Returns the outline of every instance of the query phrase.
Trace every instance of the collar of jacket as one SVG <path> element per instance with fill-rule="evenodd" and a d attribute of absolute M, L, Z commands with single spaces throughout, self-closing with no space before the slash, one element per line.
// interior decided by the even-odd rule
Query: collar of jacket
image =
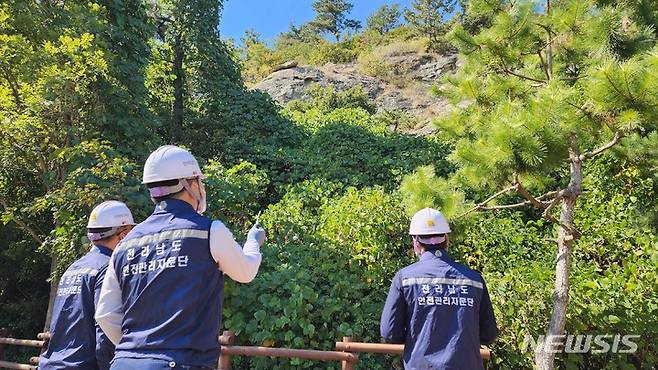
<path fill-rule="evenodd" d="M 177 199 L 173 198 L 168 198 L 157 203 L 153 214 L 160 213 L 175 213 L 183 211 L 191 211 L 196 212 L 192 206 L 188 203 L 182 200 Z"/>
<path fill-rule="evenodd" d="M 94 244 L 95 249 L 96 249 L 102 254 L 107 256 L 111 256 L 112 252 L 113 252 L 112 249 L 111 249 L 99 244 Z"/>
<path fill-rule="evenodd" d="M 446 250 L 440 250 L 436 249 L 438 250 L 432 250 L 426 251 L 421 255 L 420 260 L 421 261 L 438 258 L 441 259 L 445 260 L 446 259 L 450 259 L 449 255 L 447 254 Z"/>

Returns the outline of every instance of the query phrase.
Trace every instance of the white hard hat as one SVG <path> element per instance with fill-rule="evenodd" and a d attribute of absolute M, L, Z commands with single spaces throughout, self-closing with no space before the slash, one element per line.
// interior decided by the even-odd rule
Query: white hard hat
<path fill-rule="evenodd" d="M 415 236 L 419 236 L 434 235 L 450 233 L 451 231 L 447 221 L 440 211 L 430 208 L 425 208 L 417 212 L 413 217 L 412 217 L 409 230 L 409 234 Z"/>
<path fill-rule="evenodd" d="M 106 201 L 96 206 L 91 213 L 88 221 L 87 228 L 102 228 L 117 227 L 127 225 L 135 225 L 131 212 L 127 206 L 123 202 L 112 200 Z"/>
<path fill-rule="evenodd" d="M 88 229 L 99 229 L 110 228 L 110 230 L 102 232 L 88 232 L 88 238 L 92 241 L 97 241 L 113 235 L 118 231 L 121 226 L 132 225 L 136 225 L 130 210 L 123 202 L 112 200 L 110 201 L 106 201 L 96 206 L 90 214 L 87 226 Z"/>
<path fill-rule="evenodd" d="M 198 177 L 203 177 L 201 170 L 195 157 L 188 151 L 182 148 L 172 145 L 166 145 L 160 147 L 150 154 L 145 163 L 142 183 L 145 184 L 170 180 Z"/>

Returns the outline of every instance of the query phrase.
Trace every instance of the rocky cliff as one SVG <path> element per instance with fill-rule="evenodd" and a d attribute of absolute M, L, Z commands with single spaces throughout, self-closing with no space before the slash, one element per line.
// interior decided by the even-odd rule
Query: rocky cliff
<path fill-rule="evenodd" d="M 360 72 L 356 63 L 342 64 L 327 64 L 321 67 L 309 66 L 299 66 L 295 63 L 290 63 L 271 74 L 253 87 L 268 93 L 281 105 L 295 99 L 305 99 L 305 89 L 315 83 L 324 86 L 333 86 L 338 92 L 356 86 L 361 86 L 374 102 L 378 110 L 399 110 L 419 118 L 421 122 L 427 123 L 430 119 L 444 114 L 452 108 L 446 100 L 430 95 L 429 88 L 444 75 L 452 72 L 457 68 L 458 59 L 456 54 L 442 55 L 423 53 L 408 52 L 384 56 L 383 64 L 390 66 L 387 78 L 372 77 Z M 421 132 L 432 130 L 428 125 L 424 124 L 416 129 Z"/>

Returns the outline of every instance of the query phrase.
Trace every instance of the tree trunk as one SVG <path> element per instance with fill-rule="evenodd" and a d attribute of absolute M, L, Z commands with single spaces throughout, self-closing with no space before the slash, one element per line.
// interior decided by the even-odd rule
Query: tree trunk
<path fill-rule="evenodd" d="M 175 76 L 174 85 L 174 94 L 173 115 L 170 130 L 170 144 L 176 144 L 180 138 L 180 134 L 183 124 L 183 113 L 184 109 L 183 94 L 183 82 L 184 78 L 183 63 L 184 54 L 182 42 L 182 35 L 177 33 L 174 48 L 174 52 L 173 71 Z"/>
<path fill-rule="evenodd" d="M 51 259 L 51 278 L 50 287 L 49 300 L 44 327 L 44 331 L 49 331 L 53 312 L 53 307 L 59 283 L 59 279 L 54 277 L 57 266 L 58 260 L 57 255 L 53 252 Z"/>
<path fill-rule="evenodd" d="M 558 248 L 555 271 L 555 285 L 553 295 L 553 311 L 545 338 L 539 340 L 535 353 L 536 369 L 541 370 L 554 370 L 554 361 L 556 353 L 561 350 L 561 346 L 564 342 L 564 331 L 565 327 L 569 292 L 569 278 L 571 267 L 571 256 L 573 242 L 576 236 L 573 227 L 574 212 L 576 201 L 581 192 L 582 175 L 582 163 L 576 150 L 570 150 L 571 163 L 570 180 L 561 209 L 560 224 L 558 231 Z"/>

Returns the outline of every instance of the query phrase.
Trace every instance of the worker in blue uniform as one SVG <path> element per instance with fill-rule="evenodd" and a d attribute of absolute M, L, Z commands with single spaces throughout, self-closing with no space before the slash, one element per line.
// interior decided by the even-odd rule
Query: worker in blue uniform
<path fill-rule="evenodd" d="M 237 281 L 245 283 L 254 280 L 261 262 L 260 247 L 265 239 L 265 232 L 256 222 L 248 233 L 244 248 L 237 243 L 228 228 L 221 221 L 214 221 L 202 215 L 206 208 L 206 197 L 203 181 L 204 177 L 194 156 L 183 148 L 167 145 L 156 149 L 148 158 L 144 166 L 143 181 L 147 186 L 155 203 L 155 211 L 145 221 L 137 225 L 119 245 L 112 257 L 104 281 L 96 314 L 99 325 L 117 347 L 111 369 L 207 369 L 216 367 L 220 351 L 218 337 L 221 326 L 222 296 L 225 274 Z"/>
<path fill-rule="evenodd" d="M 87 254 L 72 264 L 61 277 L 54 302 L 50 331 L 50 339 L 47 347 L 40 357 L 39 369 L 48 370 L 63 369 L 108 370 L 114 353 L 114 346 L 96 324 L 94 317 L 96 305 L 110 257 L 117 244 L 126 236 L 134 224 L 133 217 L 127 206 L 120 201 L 107 201 L 96 206 L 90 215 L 87 226 L 88 236 L 92 243 L 92 248 Z"/>
<path fill-rule="evenodd" d="M 411 221 L 409 233 L 412 238 L 414 249 L 419 261 L 398 271 L 393 279 L 381 317 L 380 330 L 382 338 L 388 342 L 405 344 L 403 358 L 405 369 L 477 370 L 483 368 L 479 345 L 492 343 L 498 332 L 492 306 L 482 275 L 451 259 L 447 252 L 450 228 L 442 213 L 430 208 L 425 208 L 414 215 Z"/>

